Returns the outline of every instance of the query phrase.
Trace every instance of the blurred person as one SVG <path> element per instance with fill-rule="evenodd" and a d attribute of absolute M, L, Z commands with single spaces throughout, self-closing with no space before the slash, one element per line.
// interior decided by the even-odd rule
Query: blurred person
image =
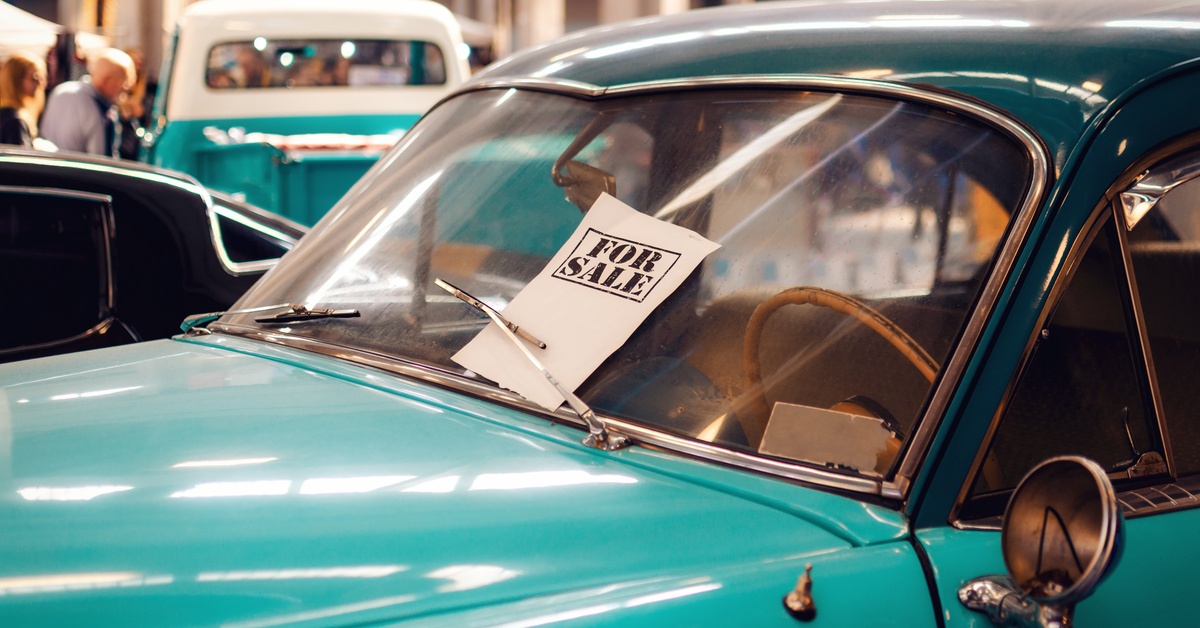
<path fill-rule="evenodd" d="M 109 47 L 91 57 L 88 66 L 89 74 L 76 81 L 70 81 L 57 86 L 49 96 L 41 123 L 41 134 L 61 149 L 117 157 L 120 137 L 119 115 L 115 105 L 122 94 L 131 89 L 136 76 L 134 62 L 125 52 Z"/>
<path fill-rule="evenodd" d="M 147 122 L 146 114 L 149 108 L 147 101 L 147 80 L 143 52 L 138 47 L 125 50 L 133 61 L 136 74 L 131 89 L 120 96 L 117 102 L 120 128 L 118 154 L 122 159 L 135 160 L 139 158 L 143 128 Z"/>
<path fill-rule="evenodd" d="M 41 113 L 45 99 L 46 72 L 43 63 L 39 59 L 21 52 L 15 52 L 0 67 L 0 144 L 12 144 L 27 148 L 34 148 L 34 142 L 38 137 L 38 119 Z"/>

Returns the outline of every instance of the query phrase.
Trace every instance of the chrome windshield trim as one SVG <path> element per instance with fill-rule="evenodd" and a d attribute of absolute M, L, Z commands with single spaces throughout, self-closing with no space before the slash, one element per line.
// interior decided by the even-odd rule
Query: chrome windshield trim
<path fill-rule="evenodd" d="M 1119 195 L 1126 222 L 1125 231 L 1132 231 L 1143 217 L 1166 195 L 1174 189 L 1200 176 L 1200 156 L 1194 148 L 1156 164 L 1147 170 L 1131 185 Z"/>
<path fill-rule="evenodd" d="M 945 411 L 997 301 L 1053 177 L 1052 160 L 1044 143 L 1030 128 L 988 104 L 946 91 L 904 83 L 846 77 L 796 74 L 792 75 L 729 75 L 642 82 L 603 87 L 579 82 L 539 78 L 500 79 L 469 84 L 438 102 L 434 108 L 463 94 L 484 90 L 519 89 L 557 93 L 573 97 L 592 98 L 697 88 L 741 88 L 818 89 L 894 98 L 940 107 L 967 115 L 1001 132 L 1024 148 L 1029 160 L 1030 174 L 1026 194 L 1010 223 L 1010 228 L 975 307 L 970 314 L 961 338 L 936 379 L 928 404 L 901 456 L 895 477 L 887 481 L 851 477 L 732 451 L 613 419 L 608 423 L 645 444 L 651 444 L 752 470 L 835 488 L 901 500 L 906 500 Z M 398 370 L 395 359 L 382 359 L 378 368 L 412 376 L 543 415 L 545 411 L 504 390 L 472 383 L 467 387 L 463 378 L 449 374 L 431 379 L 428 369 L 410 365 Z M 328 354 L 354 361 L 366 353 L 339 347 Z M 228 325 L 212 324 L 210 328 L 250 337 L 271 336 L 243 331 L 233 333 Z M 555 415 L 582 426 L 575 414 L 559 412 Z M 280 344 L 299 343 L 299 338 L 270 338 Z"/>
<path fill-rule="evenodd" d="M 329 343 L 309 338 L 277 333 L 272 331 L 221 323 L 212 323 L 207 330 L 302 350 L 425 382 L 488 401 L 586 429 L 586 423 L 565 405 L 552 413 L 516 394 L 487 383 L 472 381 L 456 373 L 394 357 Z M 880 481 L 834 473 L 796 463 L 773 460 L 678 436 L 643 425 L 604 415 L 605 425 L 643 445 L 652 445 L 715 462 L 788 479 L 816 484 L 830 488 L 873 495 L 882 495 L 882 485 Z"/>

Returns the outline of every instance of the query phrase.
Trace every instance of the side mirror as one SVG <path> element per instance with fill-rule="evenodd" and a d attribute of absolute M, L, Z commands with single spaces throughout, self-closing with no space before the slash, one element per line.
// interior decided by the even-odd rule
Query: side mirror
<path fill-rule="evenodd" d="M 986 613 L 995 624 L 1023 626 L 1071 626 L 1074 605 L 1088 597 L 1117 563 L 1120 556 L 1123 522 L 1113 488 L 1103 468 L 1093 461 L 1077 456 L 1051 458 L 1038 465 L 1021 481 L 1011 498 L 1004 517 L 1001 541 L 1008 576 L 987 576 L 971 580 L 959 589 L 959 599 L 967 608 Z"/>

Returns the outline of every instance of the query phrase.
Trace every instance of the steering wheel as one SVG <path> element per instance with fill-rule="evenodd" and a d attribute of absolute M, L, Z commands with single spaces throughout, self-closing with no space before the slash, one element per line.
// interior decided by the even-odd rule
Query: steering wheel
<path fill-rule="evenodd" d="M 931 383 L 940 367 L 917 342 L 896 324 L 858 299 L 831 290 L 814 287 L 796 287 L 782 291 L 763 301 L 756 307 L 747 324 L 743 348 L 743 364 L 752 411 L 740 414 L 745 432 L 751 443 L 761 442 L 770 413 L 763 388 L 759 356 L 762 333 L 768 318 L 781 307 L 791 304 L 801 305 L 808 304 L 825 307 L 855 319 L 875 332 L 895 348 Z"/>

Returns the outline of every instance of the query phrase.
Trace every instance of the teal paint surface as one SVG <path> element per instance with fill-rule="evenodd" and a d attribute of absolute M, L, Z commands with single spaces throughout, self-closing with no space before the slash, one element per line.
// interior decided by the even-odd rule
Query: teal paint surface
<path fill-rule="evenodd" d="M 991 102 L 1033 127 L 1045 140 L 1060 167 L 1087 126 L 1105 106 L 1147 76 L 1200 56 L 1200 41 L 1169 28 L 1113 27 L 1135 15 L 1186 22 L 1200 19 L 1198 6 L 1035 1 L 1031 2 L 847 3 L 764 3 L 735 11 L 719 9 L 690 11 L 685 15 L 646 19 L 619 29 L 604 27 L 575 33 L 531 53 L 500 61 L 475 76 L 472 83 L 529 75 L 608 86 L 644 81 L 723 75 L 807 74 L 865 76 L 950 89 Z"/>
<path fill-rule="evenodd" d="M 333 151 L 290 154 L 266 143 L 218 145 L 205 136 L 204 129 L 210 126 L 227 133 L 231 128 L 243 128 L 246 132 L 286 135 L 321 133 L 341 133 L 355 135 L 375 135 L 407 130 L 419 118 L 418 114 L 382 115 L 338 115 L 306 117 L 278 117 L 169 121 L 160 132 L 146 158 L 152 164 L 185 172 L 194 176 L 203 184 L 228 193 L 241 194 L 251 203 L 310 226 L 316 223 L 379 158 L 380 151 Z"/>
<path fill-rule="evenodd" d="M 711 465 L 688 481 L 700 464 L 634 448 L 609 455 L 580 446 L 581 431 L 412 382 L 285 349 L 267 350 L 265 358 L 247 355 L 261 344 L 219 337 L 216 343 L 164 341 L 3 366 L 0 376 L 11 431 L 10 472 L 0 483 L 0 528 L 11 547 L 0 569 L 0 586 L 18 587 L 0 598 L 0 617 L 43 624 L 152 623 L 168 615 L 173 623 L 209 623 L 367 614 L 378 619 L 417 617 L 529 597 L 630 585 L 647 595 L 684 583 L 718 582 L 729 594 L 749 589 L 777 599 L 792 587 L 806 560 L 873 542 L 894 547 L 883 551 L 924 587 L 908 544 L 891 542 L 905 530 L 899 514 L 817 491 Z M 830 609 L 855 606 L 829 587 Z M 761 615 L 787 619 L 776 599 Z"/>

